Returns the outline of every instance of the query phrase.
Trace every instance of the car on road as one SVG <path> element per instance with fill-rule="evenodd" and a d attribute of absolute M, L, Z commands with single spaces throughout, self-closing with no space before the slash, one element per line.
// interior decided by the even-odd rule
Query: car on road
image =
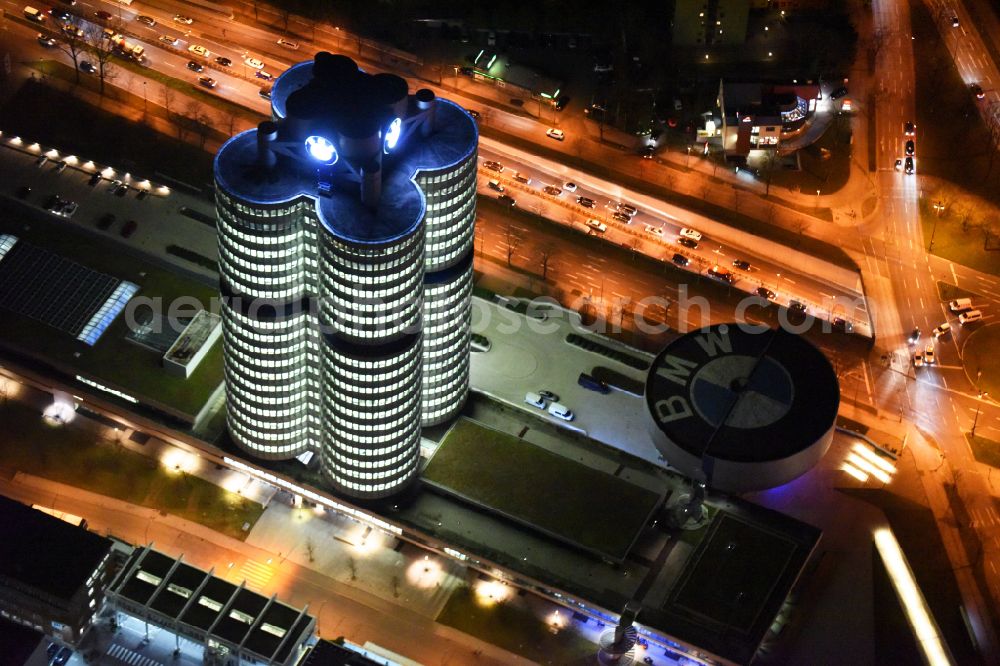
<path fill-rule="evenodd" d="M 273 75 L 263 70 L 258 70 L 255 74 L 256 77 L 262 79 L 266 81 L 270 81 L 273 79 Z"/>
<path fill-rule="evenodd" d="M 99 218 L 98 219 L 96 225 L 98 229 L 103 230 L 107 230 L 113 225 L 116 220 L 116 216 L 112 213 L 106 213 Z"/>
<path fill-rule="evenodd" d="M 504 186 L 500 182 L 499 180 L 493 179 L 488 180 L 488 188 L 489 188 L 498 192 L 504 192 L 505 190 Z"/>
<path fill-rule="evenodd" d="M 516 181 L 526 185 L 531 183 L 531 178 L 524 175 L 514 170 L 510 176 Z"/>
<path fill-rule="evenodd" d="M 157 40 L 161 42 L 170 46 L 176 46 L 180 40 L 178 38 L 168 35 L 161 35 Z"/>
<path fill-rule="evenodd" d="M 578 196 L 576 200 L 578 204 L 584 207 L 589 208 L 596 208 L 596 202 L 588 197 Z"/>
<path fill-rule="evenodd" d="M 688 266 L 690 262 L 689 258 L 684 255 L 675 252 L 671 260 L 674 264 L 679 266 L 684 267 Z"/>
<path fill-rule="evenodd" d="M 264 68 L 265 65 L 264 62 L 258 59 L 247 56 L 245 57 L 243 62 L 249 67 L 260 70 Z"/>
<path fill-rule="evenodd" d="M 752 266 L 748 261 L 737 259 L 732 262 L 732 265 L 739 270 L 748 271 L 752 271 Z"/>
<path fill-rule="evenodd" d="M 188 51 L 196 55 L 206 58 L 210 56 L 210 52 L 206 47 L 197 44 L 193 44 L 188 47 Z"/>
<path fill-rule="evenodd" d="M 900 171 L 902 168 L 903 160 L 900 158 L 895 160 L 894 167 L 895 171 Z"/>
<path fill-rule="evenodd" d="M 559 141 L 563 141 L 565 138 L 565 134 L 563 130 L 555 128 L 548 128 L 546 131 L 546 136 L 555 140 Z"/>
<path fill-rule="evenodd" d="M 699 245 L 698 241 L 691 238 L 681 236 L 677 239 L 677 243 L 681 245 L 690 249 L 696 249 Z"/>
<path fill-rule="evenodd" d="M 794 313 L 798 315 L 803 315 L 807 314 L 808 310 L 806 305 L 799 301 L 795 300 L 790 300 L 788 307 L 789 312 Z"/>
<path fill-rule="evenodd" d="M 79 65 L 79 69 L 84 72 L 90 74 L 96 74 L 97 70 L 96 66 L 92 63 L 88 61 L 81 61 Z"/>
<path fill-rule="evenodd" d="M 125 238 L 129 238 L 134 234 L 137 229 L 138 225 L 135 220 L 128 220 L 123 226 L 120 232 L 120 235 Z"/>
<path fill-rule="evenodd" d="M 758 287 L 755 291 L 756 295 L 757 295 L 768 300 L 773 300 L 776 296 L 775 292 L 765 287 Z"/>
<path fill-rule="evenodd" d="M 189 25 L 193 24 L 194 20 L 188 16 L 179 14 L 175 14 L 173 17 L 173 21 L 179 23 L 186 25 Z"/>
<path fill-rule="evenodd" d="M 299 50 L 299 44 L 294 41 L 282 38 L 279 38 L 276 43 L 278 45 L 288 49 L 295 50 Z"/>
<path fill-rule="evenodd" d="M 55 47 L 57 43 L 55 38 L 46 35 L 41 33 L 37 33 L 37 39 L 38 43 L 45 47 Z"/>
<path fill-rule="evenodd" d="M 229 57 L 220 56 L 215 58 L 215 62 L 219 65 L 225 67 L 229 67 L 232 65 L 232 61 Z"/>
<path fill-rule="evenodd" d="M 951 20 L 951 25 L 954 29 L 955 28 L 959 27 L 960 23 L 959 17 L 957 16 L 953 16 Z"/>
<path fill-rule="evenodd" d="M 904 136 L 915 136 L 915 131 L 916 125 L 911 121 L 907 121 L 904 125 Z"/>
<path fill-rule="evenodd" d="M 187 68 L 195 72 L 203 72 L 204 68 L 203 64 L 193 60 L 187 62 Z"/>
<path fill-rule="evenodd" d="M 540 409 L 546 409 L 546 402 L 544 398 L 540 395 L 532 392 L 525 393 L 524 402 L 527 404 L 531 405 Z"/>
<path fill-rule="evenodd" d="M 915 152 L 915 143 L 912 139 L 905 141 L 905 156 L 913 156 Z"/>
<path fill-rule="evenodd" d="M 679 233 L 679 237 L 687 238 L 696 241 L 701 241 L 703 237 L 701 233 L 695 230 L 688 228 L 682 228 Z"/>
<path fill-rule="evenodd" d="M 605 233 L 607 230 L 607 226 L 603 223 L 596 219 L 591 218 L 586 221 L 587 226 L 599 233 Z"/>
<path fill-rule="evenodd" d="M 65 666 L 65 665 L 73 654 L 73 651 L 68 647 L 63 647 L 56 655 L 52 662 L 52 666 Z"/>
<path fill-rule="evenodd" d="M 924 354 L 924 363 L 929 365 L 935 363 L 935 350 L 933 342 L 931 342 L 925 347 Z"/>
<path fill-rule="evenodd" d="M 653 159 L 655 155 L 656 147 L 654 146 L 646 146 L 641 153 L 641 157 L 644 159 Z"/>
<path fill-rule="evenodd" d="M 258 93 L 260 97 L 269 100 L 271 99 L 272 88 L 269 86 L 264 88 L 260 89 Z"/>
<path fill-rule="evenodd" d="M 618 211 L 633 217 L 639 212 L 637 208 L 631 205 L 623 203 L 619 203 L 615 206 Z"/>
<path fill-rule="evenodd" d="M 55 8 L 51 8 L 49 11 L 50 15 L 51 15 L 58 20 L 63 21 L 69 21 L 71 18 L 71 14 L 67 11 L 63 9 Z"/>
<path fill-rule="evenodd" d="M 548 390 L 538 390 L 538 395 L 545 399 L 553 402 L 557 402 L 559 400 L 559 396 L 553 392 Z"/>
<path fill-rule="evenodd" d="M 644 227 L 645 231 L 650 234 L 662 238 L 663 236 L 663 231 L 662 227 L 653 226 L 653 225 L 646 224 Z"/>
<path fill-rule="evenodd" d="M 731 284 L 735 281 L 735 276 L 726 268 L 716 265 L 706 271 L 708 276 L 721 281 Z"/>
<path fill-rule="evenodd" d="M 909 345 L 916 345 L 920 338 L 921 334 L 919 327 L 915 327 L 908 336 L 907 340 Z"/>
<path fill-rule="evenodd" d="M 845 96 L 848 94 L 848 89 L 844 86 L 840 86 L 831 92 L 830 98 L 835 100 Z"/>
<path fill-rule="evenodd" d="M 949 333 L 951 329 L 951 324 L 947 322 L 944 322 L 933 330 L 932 335 L 933 333 L 934 338 L 939 338 Z"/>
<path fill-rule="evenodd" d="M 484 168 L 500 173 L 504 172 L 504 166 L 498 162 L 494 161 L 484 161 L 483 164 Z"/>
<path fill-rule="evenodd" d="M 833 330 L 844 333 L 853 333 L 853 324 L 842 317 L 835 317 L 832 321 Z"/>
<path fill-rule="evenodd" d="M 982 88 L 979 84 L 973 84 L 970 86 L 970 90 L 976 98 L 981 100 L 986 96 Z"/>
<path fill-rule="evenodd" d="M 566 191 L 573 192 L 577 191 L 577 184 L 573 182 L 566 182 L 563 187 Z"/>
<path fill-rule="evenodd" d="M 512 207 L 516 206 L 516 200 L 508 195 L 504 194 L 500 194 L 497 198 L 499 202 L 507 205 Z"/>
<path fill-rule="evenodd" d="M 916 351 L 913 356 L 913 363 L 914 367 L 921 367 L 924 365 L 924 361 L 923 352 L 919 351 Z"/>
<path fill-rule="evenodd" d="M 94 12 L 94 16 L 99 20 L 108 21 L 112 20 L 113 16 L 109 11 L 99 10 Z"/>
<path fill-rule="evenodd" d="M 466 109 L 466 111 L 472 118 L 476 120 L 480 120 L 481 116 L 480 112 L 470 109 Z"/>
<path fill-rule="evenodd" d="M 566 421 L 572 421 L 575 417 L 574 413 L 567 407 L 557 402 L 554 402 L 548 406 L 548 413 Z"/>
<path fill-rule="evenodd" d="M 914 160 L 912 156 L 905 157 L 904 168 L 906 174 L 913 174 L 915 169 L 914 164 Z"/>
<path fill-rule="evenodd" d="M 562 194 L 562 190 L 553 186 L 547 185 L 543 188 L 543 192 L 552 196 L 559 196 Z"/>
<path fill-rule="evenodd" d="M 137 15 L 135 19 L 136 21 L 145 25 L 149 27 L 153 27 L 156 25 L 156 21 L 153 17 L 146 15 Z"/>
<path fill-rule="evenodd" d="M 626 214 L 616 211 L 612 213 L 612 218 L 624 224 L 630 224 L 632 218 Z"/>
<path fill-rule="evenodd" d="M 202 86 L 210 89 L 214 89 L 217 84 L 216 80 L 210 77 L 206 76 L 202 76 L 198 78 L 198 83 Z"/>

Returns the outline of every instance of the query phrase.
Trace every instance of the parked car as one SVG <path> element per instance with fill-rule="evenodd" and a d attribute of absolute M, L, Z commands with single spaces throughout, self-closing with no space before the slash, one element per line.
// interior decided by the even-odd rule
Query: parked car
<path fill-rule="evenodd" d="M 552 196 L 559 196 L 562 194 L 562 190 L 556 187 L 547 185 L 543 189 L 544 192 Z"/>
<path fill-rule="evenodd" d="M 137 15 L 135 20 L 149 27 L 153 27 L 156 25 L 156 21 L 153 17 L 146 15 Z"/>
<path fill-rule="evenodd" d="M 565 138 L 565 134 L 563 130 L 555 128 L 548 128 L 546 131 L 546 135 L 550 138 L 554 139 L 558 141 L 563 141 Z"/>
<path fill-rule="evenodd" d="M 114 194 L 119 197 L 124 197 L 128 193 L 129 189 L 127 185 L 122 184 L 115 189 Z"/>
<path fill-rule="evenodd" d="M 540 395 L 532 392 L 525 393 L 524 402 L 527 404 L 531 405 L 540 409 L 546 409 L 546 402 L 544 398 Z"/>
<path fill-rule="evenodd" d="M 255 74 L 256 77 L 264 80 L 269 81 L 273 79 L 273 75 L 263 70 L 258 70 Z"/>
<path fill-rule="evenodd" d="M 230 58 L 221 56 L 215 58 L 215 62 L 219 65 L 225 67 L 229 67 L 233 64 Z"/>
<path fill-rule="evenodd" d="M 587 219 L 586 225 L 595 231 L 599 233 L 604 233 L 607 231 L 607 227 L 605 224 L 594 218 Z"/>
<path fill-rule="evenodd" d="M 159 42 L 172 46 L 176 46 L 178 43 L 178 38 L 168 35 L 161 35 L 158 39 Z"/>
<path fill-rule="evenodd" d="M 696 240 L 686 237 L 681 237 L 677 238 L 677 243 L 681 245 L 690 249 L 696 249 L 699 244 Z"/>
<path fill-rule="evenodd" d="M 672 262 L 677 265 L 683 267 L 688 266 L 690 262 L 689 258 L 684 255 L 677 253 L 675 253 L 672 258 Z"/>
<path fill-rule="evenodd" d="M 288 49 L 295 50 L 299 50 L 299 44 L 294 41 L 282 38 L 279 38 L 276 43 L 280 46 Z"/>
<path fill-rule="evenodd" d="M 100 172 L 96 172 L 92 174 L 88 180 L 88 186 L 95 187 L 102 179 Z"/>
<path fill-rule="evenodd" d="M 621 203 L 616 204 L 616 208 L 618 211 L 630 216 L 633 217 L 639 212 L 637 208 L 629 204 Z"/>
<path fill-rule="evenodd" d="M 577 189 L 577 184 L 573 182 L 566 182 L 563 187 L 564 190 L 571 192 L 575 192 Z"/>
<path fill-rule="evenodd" d="M 970 298 L 961 298 L 950 301 L 948 305 L 949 309 L 952 313 L 958 314 L 962 312 L 968 311 L 973 309 L 973 305 Z"/>
<path fill-rule="evenodd" d="M 548 390 L 539 390 L 537 393 L 543 398 L 550 401 L 555 402 L 559 401 L 559 396 L 553 392 Z"/>
<path fill-rule="evenodd" d="M 490 161 L 488 160 L 483 163 L 484 168 L 500 173 L 504 172 L 504 168 L 501 163 L 494 161 Z"/>
<path fill-rule="evenodd" d="M 894 167 L 896 171 L 900 171 L 902 168 L 903 160 L 900 158 L 895 160 Z"/>
<path fill-rule="evenodd" d="M 519 172 L 515 171 L 510 176 L 516 181 L 526 185 L 531 183 L 531 178 L 524 175 Z"/>
<path fill-rule="evenodd" d="M 979 321 L 984 317 L 980 310 L 972 310 L 959 315 L 959 321 L 960 325 L 964 326 L 967 324 Z"/>
<path fill-rule="evenodd" d="M 939 338 L 949 333 L 951 329 L 951 323 L 945 322 L 940 325 L 934 329 L 933 333 L 932 333 L 935 338 Z"/>
<path fill-rule="evenodd" d="M 679 233 L 681 237 L 690 239 L 696 241 L 700 242 L 703 237 L 701 233 L 695 230 L 688 228 L 682 228 Z"/>
<path fill-rule="evenodd" d="M 135 220 L 128 220 L 123 226 L 120 233 L 124 238 L 130 238 L 134 234 L 137 229 L 138 225 Z"/>
<path fill-rule="evenodd" d="M 244 63 L 249 67 L 256 69 L 263 69 L 265 65 L 261 60 L 248 56 L 244 58 Z"/>
<path fill-rule="evenodd" d="M 561 419 L 567 421 L 572 421 L 575 417 L 574 413 L 567 407 L 557 402 L 553 402 L 548 408 L 548 413 Z"/>
<path fill-rule="evenodd" d="M 192 44 L 188 47 L 188 51 L 196 55 L 206 58 L 210 56 L 210 51 L 205 47 L 201 45 L 197 44 Z"/>
<path fill-rule="evenodd" d="M 187 16 L 179 14 L 173 15 L 173 21 L 179 23 L 186 25 L 190 25 L 193 24 L 194 20 Z"/>
<path fill-rule="evenodd" d="M 626 214 L 616 211 L 610 216 L 615 220 L 624 224 L 630 224 L 632 218 Z"/>
<path fill-rule="evenodd" d="M 649 234 L 662 238 L 663 236 L 663 231 L 662 227 L 653 226 L 653 225 L 646 224 L 643 229 Z"/>
<path fill-rule="evenodd" d="M 588 197 L 578 196 L 576 200 L 577 204 L 587 208 L 591 208 L 591 209 L 596 207 L 596 202 Z"/>

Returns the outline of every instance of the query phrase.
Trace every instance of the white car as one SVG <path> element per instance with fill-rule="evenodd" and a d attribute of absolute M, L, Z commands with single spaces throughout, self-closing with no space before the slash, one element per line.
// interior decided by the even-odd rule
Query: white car
<path fill-rule="evenodd" d="M 550 414 L 566 421 L 572 421 L 575 417 L 574 413 L 567 407 L 558 402 L 554 402 L 547 408 Z"/>
<path fill-rule="evenodd" d="M 261 60 L 254 58 L 248 56 L 244 58 L 244 62 L 247 66 L 258 70 L 262 70 L 265 65 Z"/>
<path fill-rule="evenodd" d="M 577 189 L 577 184 L 573 182 L 566 182 L 563 187 L 563 189 L 569 192 L 575 192 Z"/>
<path fill-rule="evenodd" d="M 210 51 L 205 47 L 197 44 L 193 44 L 188 47 L 189 52 L 206 58 L 210 55 Z"/>
<path fill-rule="evenodd" d="M 646 232 L 659 237 L 663 237 L 663 230 L 661 227 L 657 227 L 652 225 L 646 224 L 644 227 Z"/>
<path fill-rule="evenodd" d="M 934 329 L 933 333 L 933 337 L 938 338 L 950 332 L 951 328 L 951 323 L 945 322 Z"/>
<path fill-rule="evenodd" d="M 176 46 L 179 40 L 175 37 L 168 35 L 161 35 L 158 39 L 159 42 L 172 46 Z"/>
<path fill-rule="evenodd" d="M 565 138 L 565 134 L 563 130 L 555 128 L 548 128 L 546 132 L 547 136 L 558 141 L 563 141 Z"/>
<path fill-rule="evenodd" d="M 922 367 L 924 364 L 923 353 L 919 351 L 914 353 L 913 359 L 913 363 L 914 367 Z"/>
<path fill-rule="evenodd" d="M 701 241 L 703 237 L 701 233 L 695 230 L 688 228 L 682 228 L 679 233 L 680 236 L 697 242 Z"/>
<path fill-rule="evenodd" d="M 596 219 L 591 218 L 586 221 L 587 226 L 596 231 L 600 233 L 603 233 L 607 231 L 607 226 L 603 223 Z"/>
<path fill-rule="evenodd" d="M 177 14 L 173 16 L 173 21 L 181 24 L 190 25 L 195 21 L 191 18 L 184 15 Z"/>
<path fill-rule="evenodd" d="M 935 363 L 935 352 L 933 343 L 931 343 L 926 346 L 924 353 L 924 363 L 928 365 Z"/>
<path fill-rule="evenodd" d="M 299 50 L 299 45 L 297 42 L 281 38 L 275 42 L 279 45 L 292 50 Z"/>
<path fill-rule="evenodd" d="M 525 394 L 524 401 L 525 403 L 544 410 L 546 407 L 546 400 L 540 395 L 533 392 L 529 392 Z"/>

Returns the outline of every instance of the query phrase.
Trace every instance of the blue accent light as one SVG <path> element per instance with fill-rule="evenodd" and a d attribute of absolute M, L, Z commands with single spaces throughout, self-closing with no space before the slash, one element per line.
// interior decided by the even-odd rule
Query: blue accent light
<path fill-rule="evenodd" d="M 387 131 L 386 132 L 384 142 L 384 152 L 387 154 L 396 147 L 397 144 L 401 135 L 401 119 L 397 117 L 391 122 Z"/>
<path fill-rule="evenodd" d="M 329 140 L 323 137 L 314 135 L 306 138 L 305 142 L 305 146 L 310 156 L 314 159 L 325 164 L 333 164 L 338 160 L 338 155 L 335 147 Z"/>

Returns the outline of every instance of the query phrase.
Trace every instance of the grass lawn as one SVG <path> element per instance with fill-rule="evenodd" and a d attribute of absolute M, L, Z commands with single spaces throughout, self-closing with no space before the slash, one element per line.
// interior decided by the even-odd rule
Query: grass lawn
<path fill-rule="evenodd" d="M 621 560 L 661 498 L 659 494 L 547 451 L 511 435 L 482 426 L 468 419 L 460 419 L 442 441 L 424 472 L 424 480 L 562 539 Z"/>
<path fill-rule="evenodd" d="M 931 202 L 925 198 L 920 200 L 920 216 L 925 248 L 933 234 L 934 242 L 932 253 L 947 260 L 987 273 L 1000 275 L 1000 250 L 985 250 L 984 232 L 978 228 L 969 227 L 964 231 L 961 222 L 957 217 L 948 213 L 938 217 L 931 208 Z"/>
<path fill-rule="evenodd" d="M 987 177 L 992 149 L 988 131 L 980 113 L 979 104 L 956 69 L 948 48 L 943 42 L 930 12 L 924 2 L 910 1 L 913 37 L 919 48 L 913 48 L 915 71 L 921 73 L 916 78 L 916 98 L 924 101 L 916 106 L 917 142 L 917 169 L 919 173 L 935 176 L 1000 204 L 1000 162 L 993 165 L 992 173 Z M 936 251 L 942 230 L 939 226 L 935 244 Z M 955 34 L 948 34 L 947 39 L 953 39 Z"/>
<path fill-rule="evenodd" d="M 123 338 L 128 330 L 124 313 L 117 318 L 93 347 L 77 341 L 65 333 L 25 317 L 6 313 L 0 320 L 0 336 L 4 341 L 28 350 L 45 359 L 117 386 L 126 392 L 141 395 L 192 416 L 198 412 L 213 391 L 223 379 L 221 342 L 217 342 L 188 380 L 166 374 L 161 365 L 161 354 L 128 342 Z M 6 232 L 98 271 L 139 284 L 139 297 L 161 298 L 165 309 L 175 298 L 193 297 L 206 308 L 217 294 L 214 288 L 160 268 L 137 255 L 122 251 L 117 243 L 102 240 L 40 214 L 32 216 L 29 226 L 19 210 L 0 205 L 0 233 Z"/>
<path fill-rule="evenodd" d="M 974 382 L 978 377 L 979 390 L 988 392 L 996 398 L 1000 398 L 1000 338 L 1000 324 L 994 323 L 977 329 L 969 336 L 963 346 L 963 363 Z"/>
<path fill-rule="evenodd" d="M 961 288 L 946 282 L 938 281 L 937 286 L 940 299 L 946 302 L 963 298 L 973 298 L 979 296 L 979 294 Z"/>
<path fill-rule="evenodd" d="M 977 435 L 966 433 L 966 438 L 972 450 L 977 461 L 991 466 L 1000 468 L 1000 442 Z"/>
<path fill-rule="evenodd" d="M 517 597 L 510 601 L 486 607 L 477 602 L 474 591 L 468 587 L 461 587 L 454 592 L 436 619 L 439 623 L 450 626 L 521 656 L 535 663 L 558 664 L 589 663 L 597 650 L 597 646 L 576 632 L 571 622 L 557 634 L 553 634 L 543 620 L 522 605 Z M 560 614 L 568 618 L 572 616 L 569 610 L 563 609 Z"/>
<path fill-rule="evenodd" d="M 77 154 L 100 163 L 142 174 L 156 182 L 155 173 L 161 172 L 193 185 L 201 186 L 212 182 L 212 155 L 190 144 L 160 133 L 145 125 L 128 121 L 115 114 L 93 106 L 66 93 L 41 83 L 28 81 L 17 92 L 11 100 L 0 109 L 0 126 L 3 130 L 43 144 L 56 147 L 60 152 Z M 65 118 L 73 118 L 75 122 L 65 122 Z M 121 103 L 108 100 L 108 105 Z"/>
<path fill-rule="evenodd" d="M 135 504 L 165 511 L 206 526 L 234 538 L 243 539 L 248 534 L 240 529 L 245 521 L 254 524 L 263 511 L 263 507 L 200 478 L 187 474 L 173 474 L 166 471 L 156 460 L 100 440 L 100 436 L 73 424 L 57 428 L 47 425 L 36 410 L 10 399 L 0 406 L 0 414 L 6 434 L 0 441 L 0 464 L 28 473 Z"/>

